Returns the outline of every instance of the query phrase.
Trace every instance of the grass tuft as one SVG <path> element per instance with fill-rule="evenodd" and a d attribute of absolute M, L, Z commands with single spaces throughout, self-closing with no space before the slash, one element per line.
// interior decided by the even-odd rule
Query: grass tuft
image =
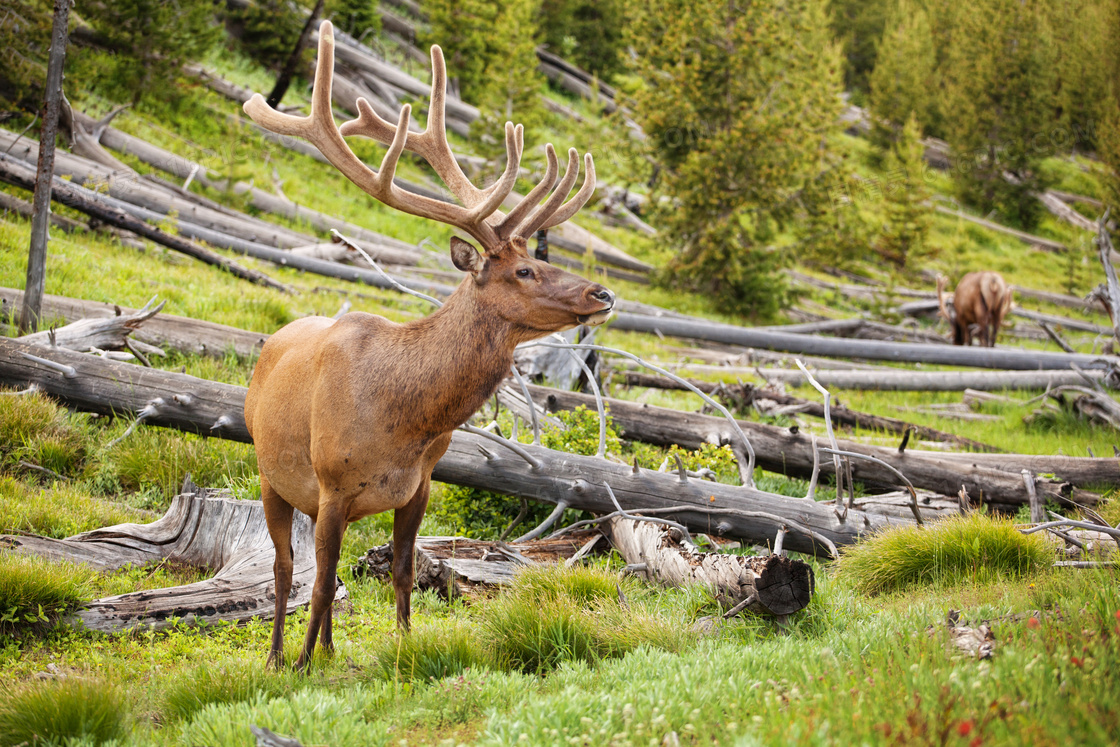
<path fill-rule="evenodd" d="M 15 396 L 0 396 L 0 463 L 7 467 L 15 467 L 22 459 L 61 474 L 73 472 L 80 467 L 86 455 L 88 431 L 81 423 L 81 416 L 73 416 L 40 392 Z"/>
<path fill-rule="evenodd" d="M 867 540 L 844 549 L 838 565 L 838 575 L 849 580 L 859 591 L 868 594 L 890 593 L 920 586 L 992 581 L 1020 577 L 1049 567 L 1054 559 L 1053 549 L 1040 534 L 1023 535 L 1009 521 L 994 519 L 977 512 L 966 516 L 946 519 L 925 528 L 909 527 L 888 529 Z"/>
<path fill-rule="evenodd" d="M 171 720 L 187 720 L 211 704 L 228 704 L 252 701 L 258 696 L 279 697 L 296 689 L 301 679 L 292 670 L 274 671 L 266 668 L 261 661 L 231 660 L 220 664 L 203 664 L 176 675 L 174 682 L 164 693 L 161 712 Z"/>
<path fill-rule="evenodd" d="M 115 687 L 99 682 L 75 678 L 47 683 L 36 683 L 24 686 L 0 698 L 0 745 L 6 746 L 68 743 L 79 739 L 85 744 L 101 744 L 125 736 L 126 709 L 123 696 Z"/>
<path fill-rule="evenodd" d="M 0 555 L 0 633 L 9 633 L 25 625 L 46 622 L 50 617 L 76 605 L 84 599 L 96 572 L 83 565 L 58 562 L 7 552 Z"/>
<path fill-rule="evenodd" d="M 464 626 L 441 621 L 415 627 L 412 631 L 383 641 L 375 657 L 382 675 L 390 680 L 421 681 L 439 680 L 449 676 L 459 675 L 470 668 L 486 668 L 492 664 L 492 658 L 473 631 Z"/>

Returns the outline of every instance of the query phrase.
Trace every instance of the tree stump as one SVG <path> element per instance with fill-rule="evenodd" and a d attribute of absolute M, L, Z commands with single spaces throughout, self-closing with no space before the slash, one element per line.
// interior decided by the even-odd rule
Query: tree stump
<path fill-rule="evenodd" d="M 58 540 L 39 536 L 0 536 L 0 547 L 19 553 L 85 564 L 107 571 L 165 560 L 215 570 L 215 575 L 207 580 L 175 587 L 129 593 L 91 601 L 72 616 L 68 622 L 102 632 L 121 632 L 139 627 L 162 629 L 178 619 L 201 625 L 223 622 L 240 622 L 255 618 L 269 619 L 274 615 L 273 546 L 266 525 L 261 501 L 235 500 L 228 491 L 198 488 L 187 480 L 166 514 L 151 524 L 120 524 Z M 315 576 L 314 524 L 307 516 L 296 510 L 292 533 L 294 570 L 288 612 L 309 603 Z M 345 587 L 338 583 L 336 601 L 346 597 Z"/>

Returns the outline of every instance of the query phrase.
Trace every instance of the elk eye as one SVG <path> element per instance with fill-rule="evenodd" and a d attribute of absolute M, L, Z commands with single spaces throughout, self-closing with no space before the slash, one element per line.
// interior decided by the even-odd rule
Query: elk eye
<path fill-rule="evenodd" d="M 521 268 L 516 271 L 516 275 L 521 278 L 527 278 L 532 276 L 532 270 L 528 268 Z"/>

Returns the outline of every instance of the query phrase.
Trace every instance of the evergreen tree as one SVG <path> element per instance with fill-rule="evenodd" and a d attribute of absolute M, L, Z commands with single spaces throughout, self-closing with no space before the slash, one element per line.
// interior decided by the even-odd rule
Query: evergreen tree
<path fill-rule="evenodd" d="M 163 89 L 177 74 L 182 64 L 203 54 L 217 41 L 222 32 L 216 22 L 213 3 L 208 0 L 179 0 L 173 3 L 162 0 L 93 0 L 82 4 L 78 11 L 94 28 L 113 54 L 107 86 L 136 103 L 145 95 Z"/>
<path fill-rule="evenodd" d="M 1060 3 L 1047 4 L 1050 26 L 1053 30 L 1054 64 L 1054 119 L 1057 126 L 1049 135 L 1046 144 L 1053 153 L 1077 148 L 1088 152 L 1096 147 L 1096 131 L 1102 115 L 1101 107 L 1108 97 L 1111 84 L 1117 71 L 1111 70 L 1106 62 L 1110 54 L 1110 21 L 1120 22 L 1110 18 L 1110 5 L 1115 8 L 1117 0 L 1065 0 Z"/>
<path fill-rule="evenodd" d="M 912 0 L 899 0 L 892 14 L 880 44 L 875 67 L 870 77 L 870 101 L 874 122 L 873 126 L 874 138 L 880 147 L 886 148 L 897 139 L 899 130 L 913 113 L 922 129 L 929 127 L 935 119 L 936 103 L 936 56 L 930 23 L 926 11 Z"/>
<path fill-rule="evenodd" d="M 550 50 L 604 79 L 608 79 L 623 69 L 622 50 L 623 28 L 625 24 L 625 0 L 543 0 L 537 22 L 541 40 Z"/>
<path fill-rule="evenodd" d="M 379 33 L 382 26 L 376 0 L 332 0 L 328 5 L 328 11 L 333 22 L 342 30 L 357 38 L 361 38 L 365 35 Z"/>
<path fill-rule="evenodd" d="M 1114 221 L 1120 221 L 1120 0 L 1112 0 L 1106 15 L 1106 55 L 1099 61 L 1107 72 L 1111 87 L 1101 103 L 1098 154 L 1104 166 L 1102 171 L 1105 202 L 1112 209 L 1111 216 Z"/>
<path fill-rule="evenodd" d="M 239 45 L 252 59 L 270 69 L 279 72 L 285 63 L 298 40 L 306 19 L 296 6 L 285 0 L 259 0 L 240 8 L 231 8 L 227 13 L 233 36 L 238 39 Z"/>
<path fill-rule="evenodd" d="M 486 83 L 485 72 L 490 62 L 489 50 L 493 39 L 505 31 L 496 25 L 502 5 L 494 0 L 424 0 L 422 7 L 429 19 L 428 30 L 420 34 L 421 45 L 425 48 L 432 44 L 439 44 L 444 52 L 451 84 L 465 100 L 473 102 L 480 100 Z"/>
<path fill-rule="evenodd" d="M 775 272 L 783 254 L 771 248 L 778 231 L 793 215 L 798 192 L 819 168 L 821 142 L 837 130 L 840 101 L 840 51 L 830 41 L 826 16 L 820 4 L 810 0 L 742 5 L 714 0 L 633 0 L 629 10 L 628 42 L 635 52 L 635 70 L 646 84 L 636 92 L 634 114 L 646 134 L 651 154 L 662 170 L 660 189 L 670 198 L 660 212 L 663 235 L 682 249 L 665 274 L 667 283 L 713 294 L 731 310 L 771 315 L 784 300 L 784 288 Z"/>
<path fill-rule="evenodd" d="M 37 111 L 42 104 L 52 24 L 52 6 L 44 0 L 0 0 L 0 18 L 4 19 L 0 26 L 0 111 L 18 110 Z"/>
<path fill-rule="evenodd" d="M 843 53 L 846 60 L 844 86 L 860 102 L 870 89 L 870 75 L 876 66 L 880 41 L 889 16 L 892 0 L 834 0 L 830 3 L 831 25 L 835 37 L 843 46 Z"/>
<path fill-rule="evenodd" d="M 877 243 L 879 254 L 902 269 L 925 248 L 932 218 L 928 192 L 923 177 L 924 166 L 920 127 L 915 116 L 911 114 L 901 131 L 898 141 L 891 146 L 884 162 L 885 176 L 883 191 L 885 219 L 882 233 Z"/>
<path fill-rule="evenodd" d="M 954 173 L 962 198 L 986 211 L 997 209 L 1026 228 L 1035 225 L 1041 207 L 1032 194 L 1046 188 L 1038 166 L 1047 153 L 1038 138 L 1044 138 L 1053 121 L 1053 50 L 1045 10 L 1045 0 L 973 0 L 956 8 L 958 14 L 943 74 L 946 82 L 946 129 L 954 160 Z"/>

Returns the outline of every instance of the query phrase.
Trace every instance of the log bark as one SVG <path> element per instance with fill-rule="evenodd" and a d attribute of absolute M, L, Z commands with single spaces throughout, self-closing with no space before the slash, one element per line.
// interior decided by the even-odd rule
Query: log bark
<path fill-rule="evenodd" d="M 274 548 L 266 526 L 261 502 L 235 500 L 225 491 L 200 489 L 188 483 L 163 517 L 148 525 L 121 524 L 80 534 L 61 540 L 35 536 L 0 536 L 0 547 L 10 552 L 84 564 L 106 571 L 164 561 L 215 570 L 215 575 L 207 580 L 175 587 L 131 593 L 95 600 L 83 606 L 69 622 L 100 632 L 122 632 L 137 628 L 162 629 L 177 621 L 203 625 L 273 617 L 275 599 L 273 577 Z M 313 522 L 297 509 L 292 530 L 294 569 L 289 613 L 309 603 L 316 572 Z M 335 600 L 346 597 L 346 589 L 339 582 Z"/>
<path fill-rule="evenodd" d="M 1120 487 L 1120 462 L 1098 458 L 1089 469 L 1084 462 L 1060 461 L 1053 457 L 1028 455 L 948 455 L 936 452 L 891 449 L 838 439 L 839 449 L 874 456 L 903 473 L 915 487 L 954 497 L 963 486 L 973 496 L 995 504 L 1025 504 L 1028 498 L 1019 470 L 1024 469 L 1057 475 L 1057 479 L 1038 479 L 1037 486 L 1044 498 L 1069 505 L 1070 501 L 1091 506 L 1098 502 L 1100 497 L 1077 486 L 1104 484 Z M 607 398 L 606 403 L 620 437 L 663 446 L 678 445 L 688 449 L 698 449 L 705 443 L 731 443 L 730 427 L 725 419 Z M 811 476 L 814 463 L 811 438 L 797 430 L 746 421 L 738 421 L 757 454 L 759 468 L 804 479 Z M 595 408 L 593 396 L 530 386 L 531 394 L 552 412 L 580 407 Z M 852 460 L 853 479 L 874 486 L 898 486 L 898 478 L 889 470 L 871 461 Z M 832 460 L 820 460 L 823 475 L 833 471 Z M 988 458 L 1004 467 L 1017 467 L 1014 472 L 989 466 Z M 1039 467 L 1063 467 L 1055 471 Z M 1111 479 L 1100 479 L 1106 472 Z"/>
<path fill-rule="evenodd" d="M 258 271 L 252 270 L 194 243 L 166 233 L 103 203 L 95 193 L 55 177 L 51 194 L 52 199 L 106 223 L 142 236 L 173 250 L 222 269 L 239 278 L 289 293 L 288 287 Z M 29 190 L 34 188 L 34 179 L 28 168 L 14 159 L 3 157 L 0 161 L 0 179 Z"/>
<path fill-rule="evenodd" d="M 706 340 L 728 344 L 794 353 L 802 353 L 835 357 L 1023 370 L 1071 369 L 1074 365 L 1087 369 L 1107 367 L 1109 359 L 1091 355 L 952 346 L 825 338 L 706 322 L 696 322 L 671 318 L 652 318 L 623 312 L 617 314 L 611 322 L 611 329 L 663 334 L 688 339 Z"/>
<path fill-rule="evenodd" d="M 1000 452 L 996 447 L 936 429 L 907 422 L 899 419 L 879 416 L 852 410 L 835 403 L 830 408 L 831 421 L 837 425 L 884 431 L 901 435 L 909 431 L 919 438 L 949 443 L 984 452 Z M 782 405 L 797 406 L 801 413 L 821 418 L 825 415 L 823 403 L 818 400 L 811 400 L 790 395 L 769 388 L 761 389 L 742 383 L 726 385 L 690 379 L 689 383 L 710 395 L 723 387 L 745 407 L 760 399 L 767 399 Z M 689 391 L 686 387 L 664 376 L 634 372 L 622 372 L 621 377 L 625 385 L 684 391 Z"/>
<path fill-rule="evenodd" d="M 842 521 L 830 505 L 739 487 L 669 475 L 594 458 L 529 446 L 523 447 L 539 464 L 534 468 L 503 446 L 475 434 L 455 431 L 450 448 L 432 473 L 435 480 L 557 504 L 563 500 L 571 507 L 602 514 L 611 513 L 615 507 L 604 485 L 609 482 L 620 504 L 628 509 L 676 508 L 672 518 L 695 531 L 728 536 L 754 542 L 766 542 L 786 522 L 794 522 L 837 545 L 850 544 L 869 532 L 904 520 L 852 511 Z M 36 347 L 0 337 L 0 385 L 25 387 L 31 383 L 72 408 L 91 412 L 143 414 L 145 423 L 246 442 L 251 441 L 243 419 L 245 388 L 112 361 L 70 351 Z M 830 554 L 826 544 L 811 535 L 797 532 L 787 536 L 786 548 L 805 553 Z M 27 359 L 26 352 L 42 360 Z"/>
<path fill-rule="evenodd" d="M 895 371 L 827 370 L 819 369 L 814 371 L 814 377 L 826 388 L 892 391 L 962 391 L 966 389 L 985 391 L 1016 390 L 1043 390 L 1049 387 L 1084 383 L 1084 375 L 1096 380 L 1104 379 L 1104 372 L 1098 371 L 1039 371 Z M 802 372 L 796 370 L 767 368 L 760 371 L 768 380 L 777 381 L 794 386 L 808 386 L 808 380 Z"/>
<path fill-rule="evenodd" d="M 530 566 L 554 565 L 566 562 L 577 555 L 593 539 L 603 540 L 600 532 L 595 530 L 576 533 L 553 539 L 543 539 L 522 543 L 506 543 L 457 537 L 418 537 L 416 543 L 416 573 L 414 587 L 419 590 L 432 590 L 445 599 L 463 598 L 474 600 L 483 596 L 495 587 L 509 584 L 519 569 Z M 355 576 L 366 576 L 387 582 L 391 581 L 393 550 L 392 542 L 371 549 L 355 562 L 351 569 Z"/>
<path fill-rule="evenodd" d="M 251 357 L 257 353 L 269 335 L 204 321 L 162 313 L 150 319 L 132 333 L 134 339 L 153 345 L 186 353 L 221 357 L 231 350 L 241 357 Z M 61 318 L 69 322 L 96 318 L 115 319 L 118 311 L 122 315 L 134 314 L 137 310 L 106 303 L 74 299 L 47 294 L 43 300 L 43 314 L 49 318 Z M 10 316 L 21 304 L 23 291 L 0 287 L 0 317 Z"/>
<path fill-rule="evenodd" d="M 61 347 L 79 352 L 126 349 L 130 343 L 143 354 L 166 355 L 162 349 L 136 340 L 129 340 L 130 335 L 162 310 L 166 301 L 154 306 L 154 298 L 141 309 L 132 313 L 105 318 L 84 318 L 58 328 L 22 336 L 18 340 L 31 344 Z"/>
<path fill-rule="evenodd" d="M 750 557 L 730 554 L 701 552 L 680 543 L 666 527 L 619 517 L 608 521 L 605 528 L 613 546 L 629 564 L 644 564 L 645 569 L 638 572 L 648 580 L 675 587 L 698 584 L 707 587 L 723 605 L 733 606 L 752 598 L 745 608 L 753 613 L 780 616 L 792 614 L 808 606 L 814 587 L 814 575 L 810 564 L 776 555 Z"/>

